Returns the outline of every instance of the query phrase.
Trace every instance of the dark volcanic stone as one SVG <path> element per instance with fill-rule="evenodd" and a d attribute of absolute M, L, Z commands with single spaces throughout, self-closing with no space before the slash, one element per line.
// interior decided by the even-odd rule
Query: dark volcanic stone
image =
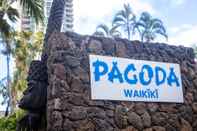
<path fill-rule="evenodd" d="M 35 85 L 36 89 L 35 94 L 42 97 L 35 97 L 31 100 L 37 100 L 43 97 L 39 92 L 43 92 L 39 88 L 46 87 L 48 103 L 47 112 L 47 122 L 49 130 L 47 131 L 193 131 L 197 130 L 197 82 L 197 65 L 194 60 L 194 53 L 192 49 L 181 46 L 173 46 L 161 43 L 152 43 L 136 41 L 129 41 L 125 39 L 117 38 L 112 39 L 92 36 L 81 36 L 70 31 L 69 33 L 56 33 L 51 36 L 51 40 L 48 44 L 47 49 L 44 49 L 47 60 L 43 61 L 44 64 L 35 62 L 34 66 L 30 68 L 28 79 L 30 78 L 35 81 L 40 80 Z M 184 99 L 184 103 L 162 103 L 158 102 L 152 103 L 146 102 L 127 102 L 103 100 L 91 100 L 91 87 L 89 63 L 89 55 L 91 54 L 109 56 L 115 56 L 132 59 L 157 61 L 162 62 L 175 63 L 180 65 Z M 31 72 L 33 68 L 39 68 L 35 73 Z M 45 82 L 45 85 L 39 84 L 39 82 Z M 36 104 L 34 102 L 30 102 L 31 106 Z M 29 91 L 35 91 L 33 89 Z"/>
<path fill-rule="evenodd" d="M 126 113 L 128 112 L 125 112 L 124 108 L 120 106 L 118 106 L 117 108 L 116 106 L 115 113 L 115 117 L 114 115 L 115 122 L 118 127 L 122 129 L 123 128 L 124 128 L 128 125 Z"/>
<path fill-rule="evenodd" d="M 140 116 L 134 112 L 129 112 L 128 115 L 128 120 L 130 124 L 138 129 L 142 130 L 141 129 L 143 128 L 143 124 L 142 120 Z M 146 124 L 147 124 L 147 123 L 146 122 Z M 148 122 L 148 124 L 149 124 L 149 123 Z"/>
<path fill-rule="evenodd" d="M 87 113 L 86 109 L 85 109 L 81 107 L 76 107 L 72 109 L 70 115 L 69 113 L 69 117 L 68 118 L 73 121 L 85 119 L 87 117 Z"/>
<path fill-rule="evenodd" d="M 151 117 L 148 112 L 146 112 L 141 115 L 142 122 L 144 127 L 150 127 L 151 125 Z"/>
<path fill-rule="evenodd" d="M 66 58 L 67 63 L 71 68 L 76 67 L 80 65 L 80 59 L 72 56 L 68 56 L 68 55 L 64 58 Z"/>

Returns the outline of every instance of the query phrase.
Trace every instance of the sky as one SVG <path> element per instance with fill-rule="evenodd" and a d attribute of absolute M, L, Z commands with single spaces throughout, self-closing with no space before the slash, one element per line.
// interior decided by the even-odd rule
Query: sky
<path fill-rule="evenodd" d="M 162 20 L 167 30 L 168 36 L 169 38 L 167 43 L 161 36 L 156 41 L 164 42 L 169 44 L 178 45 L 190 46 L 197 43 L 197 36 L 196 38 L 197 30 L 197 15 L 195 12 L 197 8 L 197 0 L 141 0 L 74 0 L 74 31 L 83 34 L 91 34 L 94 32 L 97 25 L 103 23 L 107 24 L 109 27 L 111 24 L 111 22 L 116 12 L 123 8 L 123 3 L 129 3 L 131 6 L 133 11 L 139 19 L 140 14 L 144 11 L 148 11 L 153 17 L 158 18 Z"/>
<path fill-rule="evenodd" d="M 197 45 L 197 15 L 196 11 L 197 7 L 197 0 L 74 0 L 74 31 L 81 34 L 86 35 L 86 34 L 90 35 L 94 33 L 97 25 L 104 23 L 110 26 L 113 18 L 116 12 L 122 9 L 124 3 L 129 3 L 131 6 L 133 11 L 139 19 L 140 14 L 144 11 L 148 11 L 153 17 L 158 18 L 162 20 L 167 30 L 168 36 L 169 38 L 167 43 L 164 38 L 160 37 L 155 41 L 163 42 L 174 45 L 182 45 L 188 47 L 195 44 Z M 6 58 L 0 54 L 0 79 L 6 76 Z M 11 68 L 13 73 L 13 61 L 12 59 Z M 0 106 L 0 110 L 3 110 L 5 107 Z M 2 49 L 1 44 L 0 49 Z M 0 100 L 1 102 L 1 97 Z"/>

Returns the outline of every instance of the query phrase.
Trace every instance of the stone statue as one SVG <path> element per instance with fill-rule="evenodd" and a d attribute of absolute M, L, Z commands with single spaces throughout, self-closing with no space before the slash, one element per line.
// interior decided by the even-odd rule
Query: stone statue
<path fill-rule="evenodd" d="M 62 22 L 64 14 L 64 11 L 66 0 L 53 0 L 47 26 L 47 30 L 46 30 L 44 42 L 42 56 L 41 61 L 33 61 L 30 66 L 28 77 L 27 79 L 28 83 L 28 87 L 26 91 L 25 90 L 24 95 L 23 97 L 19 103 L 19 107 L 28 111 L 28 113 L 18 122 L 17 131 L 24 131 L 22 130 L 29 131 L 38 131 L 43 130 L 43 127 L 46 128 L 46 119 L 45 115 L 46 113 L 47 91 L 48 80 L 47 71 L 46 64 L 47 66 L 47 60 L 48 56 L 46 48 L 47 48 L 47 43 L 50 36 L 54 31 L 60 32 L 62 26 Z M 45 123 L 43 124 L 41 119 L 45 119 Z"/>
<path fill-rule="evenodd" d="M 45 65 L 40 61 L 32 61 L 28 75 L 27 82 L 28 80 L 28 88 L 24 91 L 23 95 L 24 94 L 23 98 L 21 99 L 19 103 L 19 107 L 25 110 L 27 110 L 27 114 L 20 120 L 18 124 L 17 131 L 22 131 L 26 129 L 26 130 L 31 131 L 37 131 L 42 128 L 47 124 L 44 124 L 42 122 L 42 118 L 45 118 L 46 111 L 47 93 L 47 70 Z"/>

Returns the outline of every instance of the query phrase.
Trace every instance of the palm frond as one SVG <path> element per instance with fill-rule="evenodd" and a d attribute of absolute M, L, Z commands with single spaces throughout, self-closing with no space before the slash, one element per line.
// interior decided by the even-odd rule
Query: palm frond
<path fill-rule="evenodd" d="M 136 21 L 136 17 L 133 13 L 132 17 L 130 17 L 129 21 L 132 21 L 134 24 Z"/>
<path fill-rule="evenodd" d="M 125 19 L 126 17 L 127 19 L 127 15 L 125 10 L 120 10 L 120 11 L 116 13 L 115 17 L 121 17 Z"/>
<path fill-rule="evenodd" d="M 44 7 L 43 5 L 43 1 L 41 0 L 19 0 L 21 5 L 22 5 L 23 9 L 25 10 L 22 10 L 34 18 L 36 23 L 43 23 L 44 18 L 44 14 L 43 7 Z"/>
<path fill-rule="evenodd" d="M 147 12 L 142 12 L 141 15 L 140 19 L 143 21 L 149 21 L 151 19 L 151 15 Z"/>
<path fill-rule="evenodd" d="M 111 35 L 115 38 L 120 38 L 122 35 L 120 31 L 116 30 L 114 31 L 113 31 Z"/>
<path fill-rule="evenodd" d="M 102 37 L 106 36 L 105 35 L 103 32 L 97 31 L 93 33 L 93 36 Z"/>
<path fill-rule="evenodd" d="M 112 23 L 112 26 L 111 31 L 116 30 L 118 29 L 116 28 L 119 28 L 121 24 L 119 24 L 113 25 Z"/>
<path fill-rule="evenodd" d="M 5 77 L 0 80 L 0 85 L 3 84 L 4 81 L 6 81 L 7 77 Z"/>
<path fill-rule="evenodd" d="M 124 5 L 124 11 L 127 18 L 128 16 L 128 19 L 130 15 L 133 15 L 132 9 L 129 3 L 125 4 Z"/>
<path fill-rule="evenodd" d="M 145 24 L 140 22 L 136 22 L 134 26 L 134 28 L 136 28 L 141 27 L 146 28 L 146 25 Z"/>
<path fill-rule="evenodd" d="M 101 24 L 97 26 L 96 31 L 98 31 L 99 33 L 99 31 L 104 33 L 105 34 L 107 35 L 105 36 L 109 36 L 109 30 L 108 26 L 104 24 Z"/>
<path fill-rule="evenodd" d="M 121 37 L 121 32 L 117 30 L 119 26 L 120 27 L 121 26 L 117 24 L 118 25 L 113 26 L 112 24 L 112 29 L 111 27 L 110 32 L 111 36 L 116 37 Z"/>
<path fill-rule="evenodd" d="M 112 25 L 118 25 L 123 28 L 126 33 L 127 33 L 128 37 L 129 40 L 130 38 L 130 33 L 132 29 L 133 31 L 133 26 L 136 21 L 136 18 L 133 12 L 132 13 L 132 9 L 130 5 L 131 4 L 124 4 L 124 6 L 123 10 L 118 11 L 115 16 L 112 22 Z"/>
<path fill-rule="evenodd" d="M 152 21 L 154 23 L 158 23 L 162 25 L 163 25 L 163 24 L 162 20 L 161 20 L 157 18 L 153 18 Z"/>
<path fill-rule="evenodd" d="M 152 30 L 160 30 L 165 33 L 166 33 L 166 30 L 163 24 L 158 23 L 154 23 L 156 24 L 152 25 Z"/>
<path fill-rule="evenodd" d="M 10 21 L 11 19 L 12 22 L 16 22 L 17 20 L 18 17 L 19 19 L 19 14 L 17 9 L 15 9 L 10 6 L 7 11 L 7 15 Z"/>
<path fill-rule="evenodd" d="M 135 34 L 136 29 L 140 35 L 141 35 L 145 27 L 145 25 L 143 23 L 137 22 L 133 25 L 132 33 Z"/>
<path fill-rule="evenodd" d="M 167 41 L 168 39 L 168 35 L 164 32 L 160 30 L 157 30 L 156 33 L 162 35 L 160 36 L 164 36 L 166 39 Z"/>
<path fill-rule="evenodd" d="M 112 22 L 112 25 L 120 25 L 118 26 L 123 25 L 126 23 L 126 20 L 123 18 L 119 16 L 118 16 L 114 18 Z"/>
<path fill-rule="evenodd" d="M 167 38 L 167 35 L 166 30 L 164 26 L 162 21 L 161 20 L 156 18 L 152 18 L 152 16 L 147 12 L 143 12 L 141 15 L 141 16 L 138 22 L 137 21 L 134 27 L 135 28 L 139 30 L 140 30 L 141 34 L 139 35 L 141 35 L 141 39 L 142 41 L 145 40 L 148 42 L 149 42 L 155 39 L 156 38 L 156 34 L 159 34 Z"/>
<path fill-rule="evenodd" d="M 6 20 L 2 19 L 0 22 L 0 35 L 1 35 L 3 39 L 8 38 L 10 37 L 12 30 L 11 26 L 8 24 Z"/>

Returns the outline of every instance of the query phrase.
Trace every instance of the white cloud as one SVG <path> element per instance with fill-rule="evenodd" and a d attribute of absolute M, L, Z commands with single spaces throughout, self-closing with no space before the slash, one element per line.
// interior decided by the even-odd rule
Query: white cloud
<path fill-rule="evenodd" d="M 113 17 L 116 12 L 117 11 L 123 8 L 123 4 L 126 3 L 130 3 L 131 6 L 134 12 L 134 13 L 138 14 L 142 12 L 143 11 L 147 11 L 151 13 L 151 14 L 155 14 L 156 11 L 155 11 L 149 3 L 146 3 L 139 0 L 74 0 L 74 23 L 75 27 L 74 28 L 75 32 L 77 32 L 83 34 L 92 34 L 95 30 L 96 26 L 101 23 L 110 24 L 111 21 Z"/>
<path fill-rule="evenodd" d="M 169 43 L 177 45 L 191 46 L 193 44 L 197 44 L 197 25 L 191 25 L 185 24 L 179 27 L 175 27 L 171 28 L 171 35 L 169 37 Z M 173 30 L 176 30 L 174 33 Z"/>
<path fill-rule="evenodd" d="M 110 23 L 113 17 L 116 12 L 117 11 L 123 8 L 123 4 L 126 3 L 130 3 L 131 6 L 135 14 L 138 15 L 143 11 L 147 11 L 154 15 L 156 15 L 160 12 L 156 12 L 150 4 L 140 0 L 74 0 L 74 20 L 75 18 L 74 26 L 74 31 L 83 34 L 92 34 L 95 30 L 96 26 L 101 23 L 104 23 L 110 25 Z M 178 27 L 173 27 L 169 28 L 169 38 L 167 43 L 177 45 L 191 46 L 191 44 L 197 43 L 197 36 L 196 38 L 197 30 L 197 25 L 184 24 Z M 186 1 L 184 0 L 169 0 L 172 2 L 177 5 L 182 4 Z M 166 43 L 165 39 L 162 37 L 158 37 L 157 41 Z"/>
<path fill-rule="evenodd" d="M 181 31 L 187 30 L 193 27 L 192 25 L 188 24 L 184 24 L 178 27 L 172 27 L 169 29 L 170 33 L 175 34 L 173 33 L 177 33 Z"/>
<path fill-rule="evenodd" d="M 186 0 L 169 0 L 172 5 L 179 6 L 184 4 Z"/>

